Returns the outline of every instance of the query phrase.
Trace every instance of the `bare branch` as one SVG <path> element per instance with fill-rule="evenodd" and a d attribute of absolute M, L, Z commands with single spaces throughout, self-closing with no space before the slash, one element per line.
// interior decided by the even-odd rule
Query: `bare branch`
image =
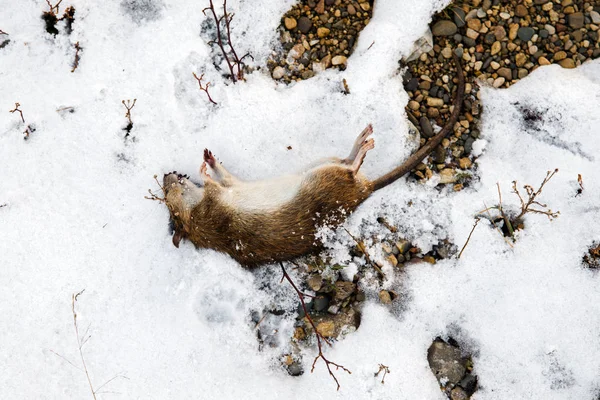
<path fill-rule="evenodd" d="M 391 373 L 388 366 L 382 365 L 384 364 L 379 364 L 379 369 L 374 375 L 376 378 L 382 371 L 384 372 L 383 374 L 381 383 L 383 384 L 385 383 L 384 381 L 386 374 Z"/>
<path fill-rule="evenodd" d="M 322 341 L 331 346 L 331 343 L 319 332 L 310 315 L 304 301 L 304 296 L 287 273 L 282 262 L 280 262 L 283 274 L 283 278 L 287 279 L 297 293 L 299 297 L 306 317 L 313 329 L 317 340 L 318 349 L 319 353 L 315 358 L 312 365 L 311 372 L 313 372 L 317 361 L 321 358 L 325 363 L 328 371 L 330 375 L 334 380 L 337 386 L 337 390 L 340 390 L 340 385 L 336 377 L 331 368 L 331 366 L 335 366 L 337 371 L 340 368 L 351 375 L 351 371 L 344 367 L 344 366 L 331 361 L 324 356 L 322 349 Z"/>
<path fill-rule="evenodd" d="M 15 104 L 15 108 L 13 110 L 9 110 L 10 113 L 19 112 L 23 123 L 25 123 L 25 121 L 22 110 L 19 109 L 20 105 L 20 103 L 16 102 Z"/>
<path fill-rule="evenodd" d="M 79 53 L 81 49 L 80 44 L 79 46 L 79 41 L 77 41 L 74 46 L 76 50 L 73 66 L 71 71 L 72 73 L 78 68 L 80 57 Z"/>
<path fill-rule="evenodd" d="M 193 71 L 193 74 L 194 78 L 198 81 L 199 87 L 200 90 L 205 92 L 210 102 L 216 105 L 218 104 L 212 98 L 208 90 L 210 85 L 210 82 L 208 82 L 203 86 L 202 82 L 204 74 L 202 74 L 199 78 Z"/>
<path fill-rule="evenodd" d="M 472 229 L 469 234 L 467 240 L 461 250 L 457 257 L 459 259 L 468 244 L 471 237 L 480 220 L 480 218 L 475 217 L 476 221 L 473 226 Z"/>

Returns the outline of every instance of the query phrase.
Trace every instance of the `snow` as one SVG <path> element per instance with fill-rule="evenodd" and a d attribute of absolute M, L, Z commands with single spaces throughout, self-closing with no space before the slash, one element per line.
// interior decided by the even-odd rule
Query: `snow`
<path fill-rule="evenodd" d="M 166 208 L 143 197 L 155 184 L 151 176 L 175 169 L 196 176 L 203 148 L 208 147 L 239 178 L 254 179 L 292 172 L 320 157 L 347 155 L 355 136 L 371 121 L 375 130 L 376 147 L 363 166 L 371 178 L 402 162 L 415 147 L 408 137 L 403 107 L 407 101 L 396 62 L 425 31 L 432 14 L 448 2 L 379 0 L 371 23 L 364 30 L 345 72 L 331 70 L 289 88 L 272 82 L 263 64 L 277 42 L 275 30 L 292 1 L 271 2 L 229 1 L 228 8 L 235 13 L 233 39 L 240 52 L 251 51 L 260 69 L 248 75 L 245 83 L 232 85 L 215 70 L 203 25 L 202 2 L 179 0 L 68 1 L 76 10 L 72 36 L 46 34 L 40 15 L 47 7 L 43 1 L 1 1 L 3 31 L 10 33 L 10 44 L 0 51 L 1 69 L 0 168 L 0 250 L 3 272 L 0 281 L 0 366 L 0 398 L 39 399 L 92 398 L 84 373 L 64 360 L 80 365 L 71 309 L 71 295 L 85 289 L 77 303 L 79 330 L 92 334 L 83 351 L 95 388 L 116 377 L 100 390 L 99 398 L 177 399 L 182 398 L 309 398 L 444 399 L 425 357 L 434 337 L 451 335 L 472 352 L 480 386 L 473 399 L 594 399 L 600 386 L 600 288 L 597 274 L 582 267 L 581 258 L 592 242 L 600 240 L 598 161 L 600 125 L 600 64 L 597 60 L 572 71 L 553 66 L 541 68 L 508 90 L 483 89 L 482 139 L 473 146 L 479 153 L 474 185 L 457 193 L 401 180 L 371 197 L 345 225 L 350 232 L 366 237 L 382 231 L 375 218 L 383 214 L 406 237 L 425 251 L 445 237 L 462 247 L 478 211 L 497 202 L 497 181 L 506 207 L 518 207 L 518 199 L 510 191 L 512 180 L 537 187 L 549 169 L 561 169 L 544 189 L 541 200 L 562 214 L 552 222 L 542 215 L 527 215 L 525 228 L 512 248 L 485 220 L 478 225 L 461 259 L 410 265 L 404 274 L 388 274 L 384 287 L 399 291 L 402 301 L 388 308 L 378 303 L 376 286 L 368 286 L 361 327 L 326 351 L 329 358 L 350 368 L 352 375 L 337 371 L 342 388 L 338 393 L 322 362 L 309 374 L 315 348 L 303 349 L 304 376 L 290 378 L 278 361 L 292 332 L 293 316 L 273 322 L 280 348 L 259 350 L 250 313 L 267 309 L 293 310 L 298 302 L 291 288 L 279 282 L 281 275 L 277 265 L 246 272 L 225 255 L 184 244 L 178 250 L 171 245 Z M 335 259 L 356 265 L 346 252 L 351 239 L 339 229 L 328 244 Z M 542 112 L 543 118 L 533 126 L 524 126 L 517 102 Z M 204 73 L 218 106 L 211 105 L 199 90 L 191 72 Z M 132 139 L 124 140 L 125 110 L 120 100 L 134 99 Z M 37 130 L 24 142 L 18 115 L 6 113 L 19 101 L 27 123 Z M 380 362 L 390 367 L 384 386 L 374 376 Z M 70 73 L 77 40 L 83 48 L 78 69 Z M 582 174 L 585 190 L 576 198 L 577 174 Z M 341 78 L 347 79 L 352 95 L 341 95 Z M 64 106 L 74 107 L 74 113 L 55 111 Z M 129 10 L 135 5 L 143 5 L 141 14 Z"/>

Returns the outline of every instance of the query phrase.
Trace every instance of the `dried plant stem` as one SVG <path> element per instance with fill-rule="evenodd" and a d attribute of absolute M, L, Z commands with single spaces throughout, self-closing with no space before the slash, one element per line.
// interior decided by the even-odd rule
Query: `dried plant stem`
<path fill-rule="evenodd" d="M 122 104 L 124 105 L 127 110 L 125 117 L 128 119 L 129 123 L 129 124 L 133 125 L 133 123 L 131 117 L 131 110 L 135 105 L 137 99 L 134 99 L 132 103 L 131 100 L 127 100 L 127 104 L 124 99 L 123 101 L 122 99 Z"/>
<path fill-rule="evenodd" d="M 367 263 L 368 263 L 380 274 L 383 279 L 386 275 L 376 263 L 372 261 L 368 252 L 364 244 L 360 241 L 353 235 L 344 227 L 343 229 L 345 230 L 350 237 L 354 240 L 357 245 L 359 249 L 365 256 Z"/>
<path fill-rule="evenodd" d="M 7 35 L 9 34 L 7 33 L 2 30 L 0 30 L 0 34 Z"/>
<path fill-rule="evenodd" d="M 59 6 L 62 1 L 63 0 L 59 0 L 55 5 L 53 5 L 48 1 L 50 0 L 46 0 L 46 2 L 48 5 L 50 9 L 50 11 L 49 12 L 53 14 L 58 14 L 59 12 Z"/>
<path fill-rule="evenodd" d="M 383 384 L 386 382 L 384 382 L 386 374 L 391 373 L 388 366 L 381 364 L 379 364 L 379 369 L 374 375 L 376 378 L 382 371 L 383 373 L 383 374 L 381 382 Z"/>
<path fill-rule="evenodd" d="M 194 72 L 193 74 L 194 78 L 196 79 L 199 85 L 200 90 L 205 92 L 210 102 L 216 105 L 218 104 L 212 98 L 208 90 L 211 82 L 207 82 L 204 86 L 202 83 L 203 78 L 204 74 L 202 74 L 199 78 Z"/>
<path fill-rule="evenodd" d="M 471 237 L 480 220 L 481 219 L 476 217 L 476 222 L 475 222 L 465 243 L 457 257 L 459 259 L 463 253 L 463 252 L 468 244 Z"/>
<path fill-rule="evenodd" d="M 86 290 L 84 288 L 81 292 L 72 295 L 72 309 L 74 325 L 78 346 L 80 356 L 82 365 L 94 400 L 96 400 L 96 394 L 90 377 L 82 350 L 83 346 L 89 337 L 82 340 L 79 331 L 77 320 L 77 315 L 75 307 L 75 303 L 80 295 Z"/>
<path fill-rule="evenodd" d="M 163 197 L 160 197 L 153 193 L 151 189 L 148 189 L 150 196 L 144 196 L 145 199 L 153 200 L 158 201 L 162 203 L 166 203 L 166 193 L 163 186 L 160 183 L 157 178 L 157 175 L 154 175 L 154 179 L 161 190 L 163 194 Z"/>
<path fill-rule="evenodd" d="M 553 171 L 547 171 L 547 173 L 539 188 L 535 191 L 530 185 L 524 185 L 524 189 L 526 190 L 528 197 L 527 203 L 524 201 L 517 187 L 517 182 L 513 180 L 513 191 L 519 198 L 521 205 L 521 213 L 514 219 L 516 220 L 521 219 L 527 212 L 533 213 L 544 214 L 551 220 L 559 216 L 560 212 L 553 212 L 549 209 L 543 210 L 532 208 L 532 206 L 536 205 L 543 208 L 547 208 L 547 205 L 536 201 L 536 199 L 542 192 L 543 188 L 552 178 L 558 171 L 558 168 Z"/>
<path fill-rule="evenodd" d="M 73 73 L 78 67 L 79 62 L 80 58 L 79 51 L 80 53 L 81 48 L 79 44 L 79 41 L 77 41 L 74 46 L 76 50 L 73 67 L 71 71 Z"/>
<path fill-rule="evenodd" d="M 25 122 L 25 121 L 22 110 L 19 109 L 20 105 L 20 103 L 16 102 L 15 104 L 15 108 L 13 110 L 9 110 L 10 113 L 19 112 L 20 114 L 21 119 L 24 124 Z"/>
<path fill-rule="evenodd" d="M 317 340 L 318 350 L 318 354 L 315 358 L 312 365 L 311 372 L 313 372 L 317 361 L 321 358 L 325 363 L 330 375 L 334 380 L 337 386 L 337 390 L 340 390 L 340 385 L 335 375 L 331 369 L 331 365 L 335 366 L 336 370 L 340 368 L 351 375 L 351 371 L 346 368 L 342 365 L 338 364 L 327 359 L 324 355 L 322 349 L 322 341 L 331 346 L 331 343 L 319 332 L 310 315 L 304 301 L 304 295 L 297 287 L 286 271 L 282 262 L 280 262 L 283 274 L 282 281 L 284 277 L 291 285 L 299 296 L 306 318 L 314 330 Z"/>

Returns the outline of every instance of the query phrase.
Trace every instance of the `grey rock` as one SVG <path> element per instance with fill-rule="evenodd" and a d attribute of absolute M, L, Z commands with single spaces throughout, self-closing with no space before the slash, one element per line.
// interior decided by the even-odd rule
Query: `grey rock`
<path fill-rule="evenodd" d="M 327 310 L 329 306 L 329 298 L 325 296 L 318 296 L 313 300 L 314 302 L 314 307 L 315 311 L 320 312 Z"/>
<path fill-rule="evenodd" d="M 307 34 L 310 30 L 312 28 L 312 24 L 311 20 L 307 17 L 303 16 L 298 21 L 297 27 L 302 33 Z"/>
<path fill-rule="evenodd" d="M 457 26 L 454 22 L 447 20 L 441 20 L 434 25 L 432 29 L 432 34 L 435 36 L 450 36 L 454 35 L 457 31 Z"/>
<path fill-rule="evenodd" d="M 433 129 L 430 122 L 428 118 L 424 117 L 421 117 L 419 123 L 421 127 L 422 131 L 424 137 L 429 138 L 433 137 L 434 135 Z"/>
<path fill-rule="evenodd" d="M 396 242 L 396 246 L 399 250 L 401 254 L 405 254 L 411 247 L 411 243 L 406 240 L 398 240 L 400 241 Z"/>
<path fill-rule="evenodd" d="M 527 42 L 531 39 L 535 32 L 533 28 L 529 27 L 521 27 L 520 29 L 519 27 L 517 34 L 519 38 L 523 41 Z"/>
<path fill-rule="evenodd" d="M 405 86 L 405 90 L 408 91 L 414 92 L 419 86 L 419 82 L 417 78 L 413 78 L 408 81 Z"/>
<path fill-rule="evenodd" d="M 434 150 L 432 155 L 433 157 L 433 161 L 437 164 L 442 164 L 444 163 L 446 158 L 446 154 L 445 149 L 441 146 L 437 146 Z"/>
<path fill-rule="evenodd" d="M 590 11 L 589 15 L 591 19 L 594 24 L 600 24 L 600 13 L 595 11 Z"/>
<path fill-rule="evenodd" d="M 492 1 L 490 0 L 484 0 L 483 3 L 482 8 L 484 11 L 488 11 L 491 7 L 492 5 Z"/>
<path fill-rule="evenodd" d="M 464 378 L 459 382 L 459 386 L 461 386 L 466 392 L 469 396 L 473 394 L 476 390 L 478 381 L 477 376 L 470 374 L 466 374 Z"/>
<path fill-rule="evenodd" d="M 466 372 L 466 364 L 461 355 L 460 349 L 443 341 L 435 340 L 428 350 L 427 358 L 431 369 L 439 382 L 446 381 L 454 385 L 455 385 L 462 380 Z"/>
<path fill-rule="evenodd" d="M 290 376 L 298 376 L 302 375 L 304 371 L 303 372 L 302 366 L 299 362 L 295 361 L 291 364 L 292 365 L 287 366 L 287 370 Z"/>
<path fill-rule="evenodd" d="M 340 302 L 346 299 L 351 296 L 354 292 L 356 288 L 355 284 L 351 282 L 339 281 L 335 281 L 335 300 Z"/>
<path fill-rule="evenodd" d="M 462 9 L 458 7 L 454 7 L 451 11 L 453 15 L 453 19 L 456 26 L 460 28 L 466 25 L 465 18 L 466 17 L 465 13 Z"/>

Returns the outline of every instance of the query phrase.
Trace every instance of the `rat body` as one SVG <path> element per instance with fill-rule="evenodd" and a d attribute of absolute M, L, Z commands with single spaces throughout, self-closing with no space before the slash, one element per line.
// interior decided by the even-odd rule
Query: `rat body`
<path fill-rule="evenodd" d="M 265 263 L 292 259 L 315 251 L 320 247 L 316 234 L 320 226 L 326 225 L 334 226 L 339 224 L 376 190 L 386 186 L 410 171 L 432 151 L 453 128 L 458 119 L 464 93 L 464 77 L 458 61 L 455 56 L 458 72 L 458 86 L 452 114 L 444 128 L 404 163 L 387 174 L 373 181 L 368 180 L 359 170 L 368 151 L 374 147 L 371 124 L 364 129 L 356 140 L 348 157 L 344 159 L 332 158 L 319 162 L 300 174 L 253 182 L 240 181 L 229 173 L 214 157 L 210 151 L 205 150 L 203 163 L 200 170 L 204 183 L 204 187 L 198 187 L 184 176 L 176 173 L 165 174 L 163 181 L 166 202 L 175 228 L 173 243 L 178 247 L 181 239 L 186 238 L 198 247 L 209 248 L 228 254 L 241 264 L 250 267 Z M 209 166 L 214 176 L 206 174 Z"/>

